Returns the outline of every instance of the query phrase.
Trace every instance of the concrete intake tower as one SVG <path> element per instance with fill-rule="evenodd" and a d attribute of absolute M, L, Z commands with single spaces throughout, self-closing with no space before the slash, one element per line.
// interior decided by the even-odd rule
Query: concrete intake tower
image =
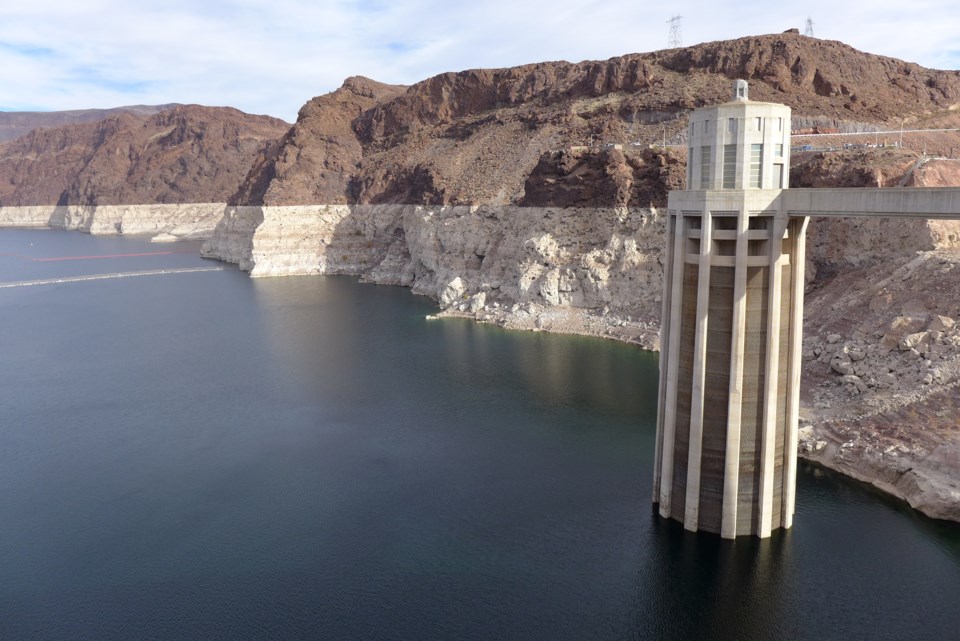
<path fill-rule="evenodd" d="M 686 530 L 705 530 L 729 538 L 750 534 L 766 538 L 775 528 L 791 526 L 794 509 L 804 273 L 805 216 L 790 218 L 780 200 L 789 178 L 790 108 L 784 105 L 749 101 L 747 82 L 738 79 L 731 102 L 696 110 L 689 120 L 687 190 L 670 192 L 661 343 L 659 403 L 653 500 L 662 516 L 683 522 Z"/>
<path fill-rule="evenodd" d="M 791 527 L 794 513 L 802 336 L 805 239 L 808 217 L 888 217 L 960 219 L 960 188 L 866 188 L 788 189 L 791 110 L 785 105 L 748 101 L 747 82 L 737 79 L 731 102 L 696 110 L 690 117 L 687 189 L 669 193 L 655 468 L 653 499 L 663 517 L 682 521 L 687 530 L 719 533 L 724 539 L 743 535 L 770 536 L 772 529 Z"/>

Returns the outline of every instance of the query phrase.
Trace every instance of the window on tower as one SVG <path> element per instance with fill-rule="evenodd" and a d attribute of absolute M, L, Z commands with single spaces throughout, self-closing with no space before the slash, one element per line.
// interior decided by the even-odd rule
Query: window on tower
<path fill-rule="evenodd" d="M 750 152 L 750 167 L 749 186 L 752 188 L 762 188 L 762 166 L 763 144 L 752 144 Z"/>
<path fill-rule="evenodd" d="M 734 189 L 736 185 L 737 144 L 729 144 L 724 146 L 723 167 L 723 174 L 722 185 L 724 189 Z"/>
<path fill-rule="evenodd" d="M 711 171 L 711 146 L 701 146 L 700 171 L 700 189 L 710 189 Z"/>

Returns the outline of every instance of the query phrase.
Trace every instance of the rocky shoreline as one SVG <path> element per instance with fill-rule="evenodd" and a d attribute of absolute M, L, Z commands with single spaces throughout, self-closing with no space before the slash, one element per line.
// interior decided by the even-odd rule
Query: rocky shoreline
<path fill-rule="evenodd" d="M 170 242 L 178 240 L 204 240 L 210 237 L 223 216 L 226 206 L 222 203 L 190 203 L 186 204 L 147 204 L 82 206 L 76 205 L 54 206 L 0 206 L 0 228 L 51 228 L 80 231 L 95 235 L 151 235 L 154 242 Z"/>
<path fill-rule="evenodd" d="M 351 274 L 371 283 L 401 285 L 437 300 L 442 310 L 452 313 L 497 314 L 504 319 L 514 305 L 520 305 L 512 314 L 518 321 L 529 320 L 531 305 L 540 312 L 562 308 L 583 311 L 572 314 L 586 319 L 597 314 L 609 317 L 598 328 L 627 319 L 648 328 L 660 325 L 664 216 L 655 208 L 576 208 L 497 206 L 323 205 L 313 206 L 231 207 L 203 249 L 203 255 L 235 263 L 255 277 L 312 274 Z"/>
<path fill-rule="evenodd" d="M 808 293 L 805 328 L 800 446 L 800 455 L 876 486 L 932 517 L 960 521 L 960 301 L 956 291 L 960 288 L 960 250 L 949 249 L 919 252 L 900 261 L 848 270 Z"/>
<path fill-rule="evenodd" d="M 549 308 L 530 304 L 523 306 L 516 304 L 510 308 L 488 307 L 475 311 L 449 308 L 427 318 L 431 320 L 449 318 L 463 318 L 482 323 L 494 324 L 505 329 L 522 331 L 545 332 L 605 338 L 636 345 L 648 351 L 659 351 L 659 324 L 636 321 L 629 317 L 622 319 L 602 312 L 562 307 Z"/>

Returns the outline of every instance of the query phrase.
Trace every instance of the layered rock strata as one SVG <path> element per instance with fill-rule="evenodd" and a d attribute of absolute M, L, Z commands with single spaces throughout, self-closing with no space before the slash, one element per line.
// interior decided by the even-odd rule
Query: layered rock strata
<path fill-rule="evenodd" d="M 223 217 L 226 206 L 221 203 L 195 203 L 186 204 L 118 205 L 86 206 L 44 206 L 0 207 L 0 227 L 23 228 L 42 228 L 46 227 L 80 231 L 96 235 L 131 234 L 151 234 L 157 242 L 187 239 L 205 239 L 211 236 L 214 229 Z"/>

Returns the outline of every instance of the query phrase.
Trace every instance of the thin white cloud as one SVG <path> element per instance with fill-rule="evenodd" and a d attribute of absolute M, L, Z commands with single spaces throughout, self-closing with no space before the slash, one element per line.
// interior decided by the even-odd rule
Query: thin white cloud
<path fill-rule="evenodd" d="M 683 44 L 803 28 L 807 16 L 812 17 L 816 37 L 841 40 L 863 50 L 943 69 L 960 67 L 960 39 L 954 27 L 960 23 L 960 6 L 952 0 L 918 0 L 908 5 L 899 0 L 874 0 L 869 9 L 820 0 L 789 6 L 782 3 L 680 1 L 668 4 L 617 0 L 487 0 L 483 3 L 454 3 L 447 0 L 272 0 L 210 0 L 201 4 L 191 0 L 77 0 L 71 1 L 34 0 L 0 8 L 0 105 L 6 108 L 70 109 L 137 103 L 189 102 L 235 106 L 248 112 L 273 114 L 291 121 L 305 100 L 336 88 L 347 75 L 366 75 L 383 82 L 411 83 L 441 72 L 470 68 L 509 66 L 539 61 L 598 59 L 666 47 L 668 17 L 681 14 Z"/>

